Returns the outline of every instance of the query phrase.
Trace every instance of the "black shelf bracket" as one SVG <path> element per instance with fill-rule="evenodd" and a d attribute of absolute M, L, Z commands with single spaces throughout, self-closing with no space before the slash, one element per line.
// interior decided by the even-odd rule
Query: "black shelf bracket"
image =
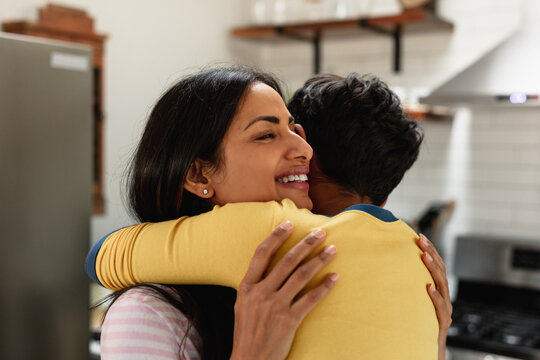
<path fill-rule="evenodd" d="M 320 30 L 316 30 L 314 36 L 312 40 L 313 48 L 313 71 L 314 75 L 319 74 L 321 71 L 321 42 L 322 34 Z"/>
<path fill-rule="evenodd" d="M 401 70 L 402 56 L 402 41 L 403 27 L 401 24 L 397 24 L 391 29 L 370 25 L 367 20 L 362 19 L 358 23 L 360 27 L 366 29 L 385 35 L 391 36 L 393 43 L 393 71 L 398 74 Z M 322 46 L 321 48 L 322 34 L 322 30 L 314 30 L 312 36 L 300 33 L 286 32 L 284 27 L 277 27 L 276 31 L 278 35 L 295 40 L 312 43 L 313 52 L 313 63 L 312 61 L 313 74 L 319 74 L 321 70 Z"/>
<path fill-rule="evenodd" d="M 391 29 L 370 25 L 367 20 L 364 19 L 359 21 L 360 27 L 382 34 L 391 36 L 393 41 L 393 69 L 395 73 L 401 72 L 401 68 L 402 50 L 401 42 L 403 31 L 403 27 L 401 24 L 397 24 Z"/>
<path fill-rule="evenodd" d="M 277 27 L 276 31 L 278 35 L 299 41 L 308 42 L 312 44 L 313 50 L 313 61 L 312 65 L 313 69 L 313 74 L 319 74 L 321 69 L 321 44 L 322 34 L 321 30 L 314 31 L 313 36 L 309 36 L 304 34 L 298 33 L 286 32 L 283 27 Z"/>

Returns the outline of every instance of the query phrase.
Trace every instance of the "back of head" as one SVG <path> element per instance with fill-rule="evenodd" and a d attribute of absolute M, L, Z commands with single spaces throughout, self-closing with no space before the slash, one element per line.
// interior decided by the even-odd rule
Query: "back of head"
<path fill-rule="evenodd" d="M 297 123 L 301 124 L 305 129 L 308 141 L 312 147 L 324 174 L 331 178 L 345 189 L 363 196 L 368 196 L 374 205 L 382 205 L 394 188 L 399 184 L 405 173 L 417 159 L 423 134 L 416 122 L 412 121 L 404 114 L 398 97 L 379 78 L 372 76 L 363 76 L 353 73 L 346 77 L 331 75 L 320 75 L 312 77 L 293 95 L 288 106 Z"/>
<path fill-rule="evenodd" d="M 221 144 L 246 90 L 254 83 L 261 82 L 271 87 L 281 95 L 281 90 L 276 79 L 269 74 L 251 68 L 236 66 L 208 69 L 181 79 L 162 95 L 152 110 L 132 162 L 129 177 L 129 200 L 132 210 L 139 220 L 147 222 L 155 222 L 173 219 L 188 215 L 196 215 L 210 210 L 212 206 L 209 200 L 201 198 L 183 189 L 184 182 L 190 167 L 196 159 L 216 170 L 222 163 Z"/>

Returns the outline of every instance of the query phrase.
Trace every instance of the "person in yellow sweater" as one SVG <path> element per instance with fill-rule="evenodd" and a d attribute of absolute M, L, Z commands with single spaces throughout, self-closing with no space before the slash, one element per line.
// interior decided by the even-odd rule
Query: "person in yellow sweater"
<path fill-rule="evenodd" d="M 195 155 L 185 178 L 179 181 L 180 190 L 170 203 L 177 206 L 170 219 L 189 214 L 181 209 L 185 200 L 208 199 L 215 208 L 202 215 L 153 224 L 147 223 L 123 229 L 109 236 L 89 257 L 89 270 L 105 286 L 116 289 L 143 282 L 224 285 L 242 290 L 242 279 L 260 239 L 285 220 L 290 220 L 297 228 L 278 252 L 274 264 L 308 232 L 321 227 L 327 234 L 326 244 L 334 244 L 341 253 L 326 269 L 341 274 L 340 284 L 302 321 L 288 357 L 292 359 L 368 358 L 373 359 L 435 359 L 444 345 L 437 340 L 440 325 L 443 339 L 448 324 L 437 317 L 425 286 L 433 281 L 420 258 L 421 251 L 416 247 L 417 235 L 403 222 L 381 207 L 417 157 L 422 137 L 417 125 L 404 116 L 397 97 L 376 77 L 360 77 L 354 74 L 348 77 L 322 76 L 311 78 L 291 99 L 289 107 L 296 120 L 304 126 L 315 151 L 315 157 L 311 164 L 310 183 L 306 184 L 310 155 L 291 148 L 284 152 L 276 151 L 278 145 L 289 137 L 288 113 L 280 112 L 277 99 L 273 108 L 249 101 L 256 92 L 267 105 L 275 94 L 261 84 L 253 85 L 235 114 L 221 144 L 225 161 L 225 172 L 206 170 L 204 160 Z M 137 184 L 136 172 L 131 195 L 139 217 L 148 221 L 163 220 L 165 209 L 160 201 L 155 202 L 158 215 L 153 219 L 151 213 L 141 215 L 137 208 L 146 199 L 133 197 L 144 183 Z M 442 294 L 430 287 L 430 297 L 443 315 L 447 306 L 442 299 L 448 295 L 444 285 Z M 311 201 L 307 194 L 308 187 L 315 204 L 314 211 L 331 217 L 310 214 Z M 305 291 L 309 291 L 322 279 L 321 274 L 310 281 Z M 242 203 L 238 201 L 279 201 Z M 285 160 L 285 168 L 277 160 Z M 429 264 L 429 255 L 422 257 Z"/>

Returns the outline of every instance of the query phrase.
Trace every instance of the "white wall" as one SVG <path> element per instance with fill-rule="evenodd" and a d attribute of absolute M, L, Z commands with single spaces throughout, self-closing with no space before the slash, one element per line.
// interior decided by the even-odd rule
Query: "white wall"
<path fill-rule="evenodd" d="M 403 181 L 390 196 L 387 207 L 404 219 L 415 219 L 425 208 L 427 204 L 435 200 L 456 200 L 456 208 L 443 234 L 441 243 L 449 269 L 451 270 L 456 236 L 473 233 L 536 241 L 540 241 L 540 107 L 512 106 L 496 106 L 480 103 L 459 108 L 455 120 L 446 122 L 424 122 L 425 138 L 418 161 L 406 175 Z"/>
<path fill-rule="evenodd" d="M 244 21 L 241 0 L 158 0 L 154 1 L 136 0 L 62 0 L 61 4 L 85 9 L 94 18 L 97 31 L 109 34 L 105 54 L 105 176 L 106 215 L 93 217 L 91 225 L 93 242 L 112 230 L 132 222 L 126 213 L 121 195 L 125 169 L 141 131 L 150 108 L 164 90 L 178 77 L 209 63 L 228 61 L 256 62 L 258 49 L 251 44 L 231 43 L 229 31 L 232 26 Z M 1 0 L 0 5 L 0 22 L 11 20 L 37 20 L 39 7 L 45 6 L 46 0 L 21 0 L 13 1 Z"/>

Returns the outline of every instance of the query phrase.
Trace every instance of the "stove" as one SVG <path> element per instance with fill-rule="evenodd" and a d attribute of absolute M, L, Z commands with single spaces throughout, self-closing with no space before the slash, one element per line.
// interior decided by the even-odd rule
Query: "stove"
<path fill-rule="evenodd" d="M 448 343 L 451 360 L 472 360 L 479 359 L 486 360 L 513 359 L 540 360 L 540 240 L 532 241 L 517 241 L 508 239 L 473 236 L 458 237 L 456 249 L 455 272 L 458 279 L 458 293 L 454 303 L 453 322 L 448 334 Z"/>

